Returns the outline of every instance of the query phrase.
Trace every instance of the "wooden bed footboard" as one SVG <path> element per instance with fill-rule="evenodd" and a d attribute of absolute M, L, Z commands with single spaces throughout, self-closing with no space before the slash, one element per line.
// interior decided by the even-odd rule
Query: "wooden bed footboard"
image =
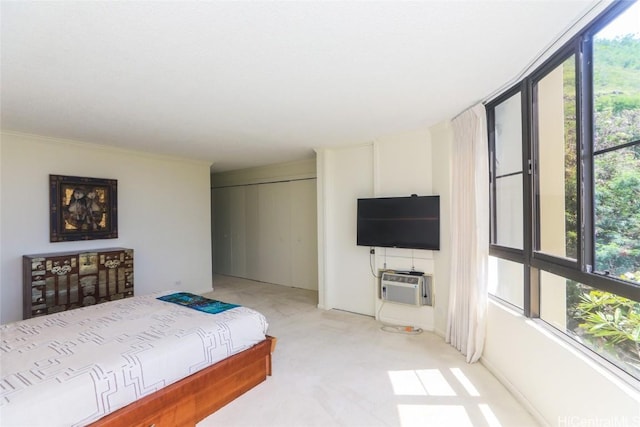
<path fill-rule="evenodd" d="M 265 340 L 250 348 L 189 376 L 154 393 L 112 413 L 91 424 L 96 427 L 151 426 L 159 427 L 164 426 L 192 426 L 252 388 L 264 381 L 271 372 L 271 353 L 275 350 L 276 338 L 267 336 Z"/>

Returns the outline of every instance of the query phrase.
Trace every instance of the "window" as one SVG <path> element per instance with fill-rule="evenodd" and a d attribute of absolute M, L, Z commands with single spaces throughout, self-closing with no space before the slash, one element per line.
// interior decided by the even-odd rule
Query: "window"
<path fill-rule="evenodd" d="M 595 34 L 593 38 L 593 110 L 594 132 L 593 140 L 594 150 L 593 154 L 595 250 L 595 271 L 640 283 L 640 67 L 640 38 L 638 26 L 640 13 L 640 4 L 636 4 Z"/>
<path fill-rule="evenodd" d="M 498 252 L 502 257 L 491 257 L 489 261 L 489 286 L 491 294 L 520 309 L 524 309 L 526 304 L 524 288 L 524 272 L 523 265 L 508 260 L 522 261 L 525 247 L 524 215 L 526 198 L 524 188 L 526 171 L 523 154 L 527 151 L 524 147 L 522 113 L 523 94 L 520 87 L 516 87 L 495 101 L 492 108 L 487 108 L 490 137 L 490 141 L 491 212 L 490 231 L 491 253 Z"/>
<path fill-rule="evenodd" d="M 534 107 L 537 119 L 535 123 L 537 139 L 536 174 L 537 217 L 539 223 L 536 248 L 540 252 L 564 258 L 577 259 L 577 196 L 578 192 L 577 181 L 577 108 L 575 55 L 573 54 L 549 72 L 534 85 Z"/>
<path fill-rule="evenodd" d="M 618 2 L 518 84 L 487 104 L 491 182 L 490 294 L 521 309 L 526 316 L 540 319 L 636 378 L 640 379 L 640 30 L 640 3 Z"/>
<path fill-rule="evenodd" d="M 610 292 L 606 292 L 554 274 L 541 271 L 541 284 L 542 310 L 539 317 L 581 344 L 597 353 L 606 360 L 619 366 L 636 378 L 640 378 L 640 351 L 637 346 L 640 323 L 640 302 L 629 299 Z"/>
<path fill-rule="evenodd" d="M 494 243 L 502 246 L 519 249 L 523 249 L 522 203 L 523 199 L 522 189 L 523 183 L 522 150 L 521 101 L 521 96 L 518 92 L 496 106 L 494 110 L 494 152 L 492 169 L 494 178 L 492 189 L 495 195 L 493 229 Z"/>
<path fill-rule="evenodd" d="M 488 285 L 489 293 L 514 306 L 522 309 L 524 305 L 524 272 L 522 264 L 497 257 L 490 256 L 488 263 Z"/>

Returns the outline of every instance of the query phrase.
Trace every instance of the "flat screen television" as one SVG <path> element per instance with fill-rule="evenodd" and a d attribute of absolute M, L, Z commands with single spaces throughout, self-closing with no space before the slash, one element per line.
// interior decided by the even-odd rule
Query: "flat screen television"
<path fill-rule="evenodd" d="M 362 198 L 357 200 L 357 245 L 373 247 L 388 247 L 436 250 L 440 250 L 440 219 L 439 196 L 412 196 L 406 197 Z"/>

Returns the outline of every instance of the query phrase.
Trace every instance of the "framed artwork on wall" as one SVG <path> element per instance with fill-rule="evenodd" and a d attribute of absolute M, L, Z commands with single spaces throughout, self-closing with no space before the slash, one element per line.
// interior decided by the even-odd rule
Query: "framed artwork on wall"
<path fill-rule="evenodd" d="M 50 175 L 50 242 L 102 239 L 118 238 L 117 215 L 117 180 L 95 178 L 55 175 Z"/>

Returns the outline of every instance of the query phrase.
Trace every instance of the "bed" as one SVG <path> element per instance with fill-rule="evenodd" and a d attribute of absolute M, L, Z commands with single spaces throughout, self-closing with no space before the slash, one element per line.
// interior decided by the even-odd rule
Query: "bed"
<path fill-rule="evenodd" d="M 158 299 L 174 297 L 177 293 L 170 291 L 125 299 L 29 319 L 0 326 L 1 377 L 0 382 L 0 426 L 45 425 L 148 426 L 152 425 L 191 426 L 266 379 L 271 373 L 271 356 L 276 340 L 266 335 L 268 324 L 263 315 L 247 307 L 231 306 L 216 313 L 185 307 L 179 302 Z"/>

